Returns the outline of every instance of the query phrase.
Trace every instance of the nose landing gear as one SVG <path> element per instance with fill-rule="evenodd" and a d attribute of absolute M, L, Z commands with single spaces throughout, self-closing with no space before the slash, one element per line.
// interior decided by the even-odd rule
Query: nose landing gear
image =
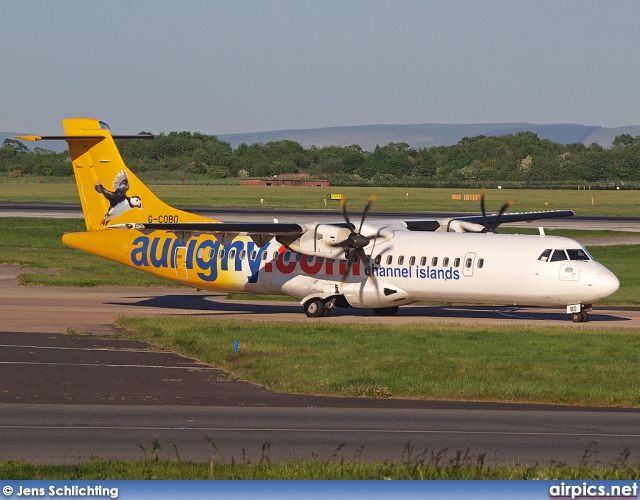
<path fill-rule="evenodd" d="M 571 314 L 572 321 L 575 323 L 580 323 L 589 321 L 588 311 L 592 310 L 592 304 L 587 304 L 585 305 L 571 305 L 567 307 L 567 312 Z"/>
<path fill-rule="evenodd" d="M 588 313 L 585 311 L 580 311 L 582 312 L 578 312 L 572 313 L 572 320 L 574 323 L 578 323 L 587 322 L 589 318 L 588 317 Z"/>

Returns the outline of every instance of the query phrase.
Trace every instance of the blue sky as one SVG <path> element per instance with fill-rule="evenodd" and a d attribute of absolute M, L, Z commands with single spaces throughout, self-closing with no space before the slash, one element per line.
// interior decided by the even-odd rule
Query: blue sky
<path fill-rule="evenodd" d="M 93 1 L 59 0 L 52 2 L 26 0 L 0 2 L 0 131 L 62 133 L 60 119 L 85 115 L 107 121 L 116 134 L 184 130 L 223 134 L 273 130 L 373 124 L 521 122 L 540 123 L 574 123 L 612 127 L 640 124 L 640 66 L 636 52 L 640 45 L 640 1 L 545 0 L 525 1 L 510 0 L 278 1 L 241 0 L 231 1 Z"/>

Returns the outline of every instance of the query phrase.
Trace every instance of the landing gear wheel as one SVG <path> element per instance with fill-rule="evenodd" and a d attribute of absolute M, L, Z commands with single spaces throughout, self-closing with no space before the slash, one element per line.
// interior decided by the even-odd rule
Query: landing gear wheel
<path fill-rule="evenodd" d="M 317 299 L 312 299 L 305 303 L 304 307 L 305 313 L 308 317 L 322 317 L 325 313 L 325 306 L 324 302 L 320 299 L 316 298 Z"/>
<path fill-rule="evenodd" d="M 390 307 L 377 308 L 373 309 L 373 311 L 376 315 L 381 316 L 392 316 L 396 314 L 398 312 L 399 308 L 398 306 L 394 306 Z"/>
<path fill-rule="evenodd" d="M 581 311 L 583 312 L 578 312 L 572 313 L 571 318 L 572 316 L 572 321 L 575 323 L 587 322 L 588 320 L 588 313 L 585 311 Z"/>

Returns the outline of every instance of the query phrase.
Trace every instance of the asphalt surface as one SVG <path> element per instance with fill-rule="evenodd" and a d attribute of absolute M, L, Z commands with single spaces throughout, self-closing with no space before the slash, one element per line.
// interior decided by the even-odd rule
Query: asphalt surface
<path fill-rule="evenodd" d="M 210 459 L 230 461 L 326 458 L 336 460 L 399 460 L 442 453 L 445 460 L 453 459 L 459 450 L 471 457 L 528 464 L 556 461 L 577 465 L 587 453 L 590 463 L 610 463 L 627 450 L 640 450 L 639 411 L 534 405 L 324 397 L 309 395 L 284 395 L 234 379 L 219 370 L 170 352 L 154 351 L 142 342 L 114 338 L 113 320 L 120 315 L 177 315 L 232 318 L 310 321 L 296 303 L 250 303 L 225 300 L 222 296 L 188 290 L 164 289 L 17 287 L 18 267 L 0 265 L 0 459 L 27 459 L 45 463 L 73 463 L 94 458 L 141 459 L 149 456 L 154 441 L 161 445 L 160 458 L 205 461 Z M 406 309 L 396 318 L 380 318 L 362 310 L 312 321 L 371 322 L 434 322 L 547 324 L 557 322 L 569 328 L 597 328 L 602 324 L 640 327 L 640 311 L 604 310 L 592 314 L 590 323 L 574 325 L 563 312 L 513 309 L 416 307 Z"/>

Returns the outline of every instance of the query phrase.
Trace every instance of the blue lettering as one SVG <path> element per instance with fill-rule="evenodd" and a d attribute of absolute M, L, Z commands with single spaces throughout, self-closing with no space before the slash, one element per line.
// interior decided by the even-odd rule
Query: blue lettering
<path fill-rule="evenodd" d="M 244 248 L 244 242 L 240 241 L 234 241 L 229 245 L 224 247 L 227 251 L 225 257 L 221 262 L 221 270 L 225 271 L 229 271 L 229 256 L 231 252 L 231 249 L 236 249 L 234 261 L 234 267 L 235 271 L 242 271 L 242 261 L 240 256 L 241 252 Z"/>
<path fill-rule="evenodd" d="M 194 256 L 195 246 L 197 242 L 197 241 L 194 236 L 193 238 L 191 238 L 188 245 L 186 257 L 185 256 L 186 264 L 186 268 L 189 269 L 193 269 Z"/>
<path fill-rule="evenodd" d="M 208 272 L 196 273 L 202 280 L 211 282 L 216 280 L 218 275 L 217 260 L 218 250 L 221 244 L 217 241 L 209 240 L 204 240 L 198 247 L 195 260 L 196 266 L 204 271 L 210 271 Z M 207 249 L 212 249 L 209 253 Z"/>
<path fill-rule="evenodd" d="M 256 249 L 256 246 L 253 242 L 248 242 L 247 247 L 247 252 L 248 262 L 251 274 L 248 278 L 248 283 L 257 283 L 259 275 L 260 265 L 262 260 L 262 256 L 263 252 L 267 250 L 269 246 L 268 242 L 264 247 Z M 251 253 L 256 250 L 256 256 L 253 260 L 251 257 Z"/>
<path fill-rule="evenodd" d="M 169 238 L 165 239 L 162 248 L 160 258 L 157 258 L 158 249 L 158 245 L 160 241 L 160 238 L 153 238 L 151 244 L 150 253 L 150 257 L 151 265 L 156 268 L 161 267 L 168 267 L 168 254 L 171 241 Z"/>
<path fill-rule="evenodd" d="M 147 236 L 140 236 L 132 242 L 133 246 L 140 244 L 140 247 L 136 248 L 134 247 L 131 252 L 131 260 L 134 265 L 139 266 L 149 266 L 147 258 L 148 252 L 148 246 L 149 240 Z"/>

